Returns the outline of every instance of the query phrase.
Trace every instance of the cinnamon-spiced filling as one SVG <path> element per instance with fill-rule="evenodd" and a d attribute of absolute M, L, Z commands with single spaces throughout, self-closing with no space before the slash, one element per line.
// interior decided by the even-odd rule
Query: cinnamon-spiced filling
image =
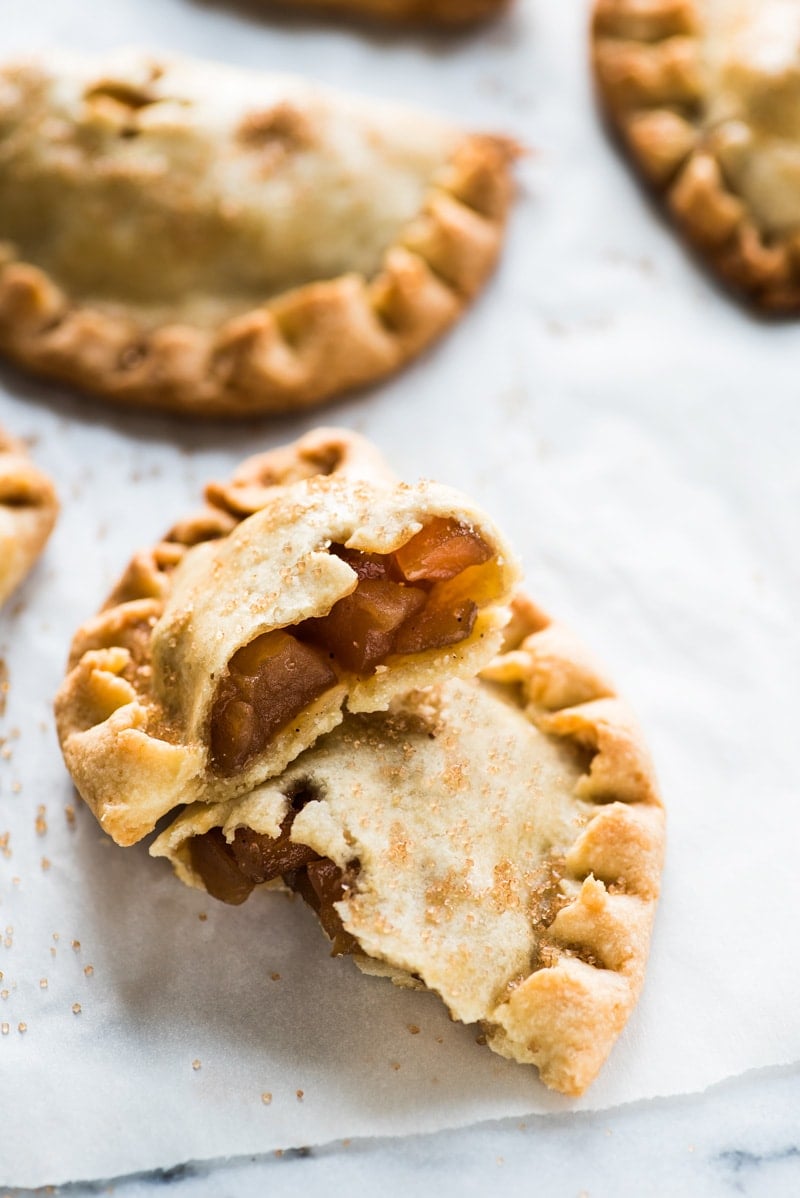
<path fill-rule="evenodd" d="M 458 644 L 471 635 L 479 608 L 471 598 L 449 599 L 439 594 L 439 586 L 492 559 L 492 550 L 477 532 L 453 519 L 436 518 L 392 554 L 367 553 L 333 544 L 329 551 L 344 560 L 358 576 L 355 591 L 338 601 L 327 615 L 303 621 L 290 629 L 263 634 L 233 655 L 212 706 L 210 729 L 211 758 L 218 773 L 232 775 L 265 749 L 274 735 L 337 683 L 342 672 L 368 676 L 392 655 L 406 655 Z"/>
<path fill-rule="evenodd" d="M 346 896 L 354 886 L 359 864 L 353 861 L 344 871 L 328 858 L 322 858 L 307 846 L 292 842 L 290 834 L 295 812 L 291 811 L 283 822 L 279 838 L 274 838 L 243 828 L 238 829 L 230 843 L 218 827 L 188 842 L 192 867 L 202 880 L 207 891 L 215 898 L 232 905 L 239 905 L 247 899 L 256 885 L 280 878 L 315 910 L 326 933 L 333 943 L 332 955 L 345 955 L 356 947 L 355 939 L 345 930 L 334 905 Z"/>
<path fill-rule="evenodd" d="M 210 737 L 212 759 L 220 773 L 231 774 L 239 770 L 251 756 L 267 745 L 274 734 L 337 682 L 337 676 L 327 654 L 282 631 L 276 631 L 259 637 L 236 652 L 229 663 L 228 673 L 218 688 L 211 716 Z"/>
<path fill-rule="evenodd" d="M 321 858 L 309 863 L 305 869 L 285 878 L 288 885 L 299 894 L 316 913 L 325 932 L 332 942 L 331 954 L 335 956 L 346 955 L 358 950 L 358 942 L 345 928 L 334 904 L 345 898 L 354 887 L 358 872 L 358 862 L 350 863 L 344 871 L 329 859 Z"/>

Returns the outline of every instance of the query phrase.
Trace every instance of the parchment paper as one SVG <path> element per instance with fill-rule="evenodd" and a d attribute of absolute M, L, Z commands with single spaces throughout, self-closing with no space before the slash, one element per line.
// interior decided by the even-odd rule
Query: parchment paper
<path fill-rule="evenodd" d="M 402 474 L 432 476 L 472 492 L 506 528 L 522 550 L 534 596 L 577 629 L 606 661 L 644 723 L 657 760 L 671 822 L 665 885 L 644 997 L 599 1081 L 580 1104 L 547 1094 L 532 1070 L 505 1062 L 475 1043 L 475 1030 L 451 1024 L 437 1000 L 361 976 L 348 960 L 331 960 L 315 921 L 298 903 L 266 895 L 233 910 L 184 888 L 142 848 L 118 850 L 75 800 L 56 745 L 50 709 L 73 629 L 97 606 L 130 555 L 193 507 L 207 478 L 226 476 L 241 456 L 300 435 L 317 417 L 227 429 L 122 414 L 7 370 L 1 374 L 0 421 L 33 440 L 37 459 L 57 478 L 65 510 L 50 549 L 30 581 L 0 616 L 0 647 L 10 678 L 0 771 L 0 933 L 1 1184 L 30 1186 L 357 1136 L 430 1130 L 513 1113 L 592 1108 L 699 1089 L 730 1074 L 800 1058 L 797 835 L 799 327 L 755 322 L 712 288 L 638 190 L 598 127 L 585 70 L 585 3 L 519 2 L 513 17 L 471 37 L 429 40 L 269 18 L 264 8 L 189 0 L 5 0 L 2 49 L 57 43 L 96 49 L 122 42 L 169 46 L 241 63 L 316 73 L 331 82 L 451 110 L 470 125 L 510 132 L 537 150 L 521 169 L 522 191 L 502 269 L 490 289 L 447 341 L 395 381 L 322 414 L 374 437 Z"/>

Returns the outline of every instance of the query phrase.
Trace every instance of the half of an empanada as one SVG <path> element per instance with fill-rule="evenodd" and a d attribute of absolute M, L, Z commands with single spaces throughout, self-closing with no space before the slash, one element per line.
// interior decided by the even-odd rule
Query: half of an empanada
<path fill-rule="evenodd" d="M 383 20 L 398 21 L 418 25 L 463 26 L 489 18 L 507 7 L 508 0 L 276 0 L 277 6 L 310 8 L 325 12 L 331 12 Z"/>
<path fill-rule="evenodd" d="M 491 659 L 501 642 L 518 568 L 508 547 L 493 523 L 461 494 L 435 483 L 395 483 L 376 451 L 355 435 L 322 429 L 287 448 L 251 459 L 227 485 L 207 488 L 208 507 L 175 528 L 155 549 L 134 559 L 101 613 L 79 629 L 55 710 L 65 761 L 79 790 L 107 832 L 125 845 L 149 833 L 161 817 L 182 803 L 220 801 L 241 795 L 284 769 L 299 753 L 341 722 L 344 713 L 387 709 L 393 697 L 446 676 L 472 676 Z"/>
<path fill-rule="evenodd" d="M 33 465 L 23 447 L 0 429 L 0 603 L 4 602 L 26 575 L 41 552 L 54 526 L 58 511 L 58 504 L 51 480 Z"/>
<path fill-rule="evenodd" d="M 503 651 L 478 680 L 450 680 L 407 696 L 385 713 L 347 716 L 341 725 L 296 759 L 283 774 L 233 802 L 188 807 L 151 847 L 152 855 L 170 858 L 180 879 L 232 904 L 243 902 L 257 885 L 285 883 L 315 908 L 337 954 L 352 954 L 362 970 L 439 993 L 455 1019 L 482 1024 L 488 1046 L 507 1057 L 537 1066 L 547 1086 L 578 1096 L 595 1078 L 636 1002 L 644 975 L 663 856 L 664 819 L 648 754 L 628 711 L 581 645 L 527 601 L 519 599 Z"/>
<path fill-rule="evenodd" d="M 596 0 L 594 23 L 594 59 L 600 92 L 608 111 L 645 176 L 665 197 L 681 229 L 723 280 L 766 311 L 789 312 L 800 310 L 800 6 L 793 0 Z"/>
<path fill-rule="evenodd" d="M 250 72 L 205 62 L 128 52 L 102 61 L 55 55 L 6 66 L 0 73 L 0 350 L 27 367 L 123 403 L 199 414 L 239 416 L 307 407 L 391 373 L 442 333 L 481 287 L 498 256 L 510 194 L 510 167 L 517 150 L 507 139 L 467 134 L 444 119 L 367 98 L 352 97 L 293 76 Z"/>

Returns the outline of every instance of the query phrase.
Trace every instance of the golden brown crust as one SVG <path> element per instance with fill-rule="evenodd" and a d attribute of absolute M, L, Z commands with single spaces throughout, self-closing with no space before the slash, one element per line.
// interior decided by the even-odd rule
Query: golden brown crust
<path fill-rule="evenodd" d="M 354 15 L 368 19 L 397 21 L 416 25 L 463 26 L 487 19 L 498 14 L 508 6 L 509 0 L 277 0 L 278 6 L 295 8 L 300 7 L 339 14 Z"/>
<path fill-rule="evenodd" d="M 239 297 L 237 311 L 205 323 L 189 320 L 169 297 L 145 320 L 136 304 L 117 296 L 111 304 L 73 296 L 46 267 L 17 254 L 0 222 L 0 350 L 18 363 L 48 377 L 74 384 L 116 403 L 211 417 L 239 417 L 311 407 L 396 371 L 438 337 L 458 318 L 491 274 L 500 249 L 512 194 L 511 167 L 519 151 L 508 138 L 449 133 L 440 140 L 449 147 L 424 181 L 417 216 L 398 225 L 393 242 L 375 259 L 376 269 L 312 277 L 298 286 L 282 283 L 260 303 Z M 324 156 L 325 102 L 332 111 L 339 100 L 319 101 L 309 86 L 310 104 L 322 130 L 310 148 L 295 127 L 304 114 L 292 108 L 293 128 L 274 130 L 281 105 L 250 116 L 250 121 L 272 119 L 268 132 L 279 145 L 259 176 L 261 145 L 251 146 L 245 136 L 247 117 L 218 149 L 224 167 L 235 154 L 253 167 L 256 191 L 292 154 Z M 92 108 L 90 135 L 109 138 L 108 123 L 124 121 L 116 110 L 132 111 L 109 99 Z M 148 187 L 147 164 L 138 175 L 117 150 L 113 169 L 129 175 L 145 195 Z M 155 78 L 169 78 L 170 60 L 145 62 Z M 112 85 L 118 90 L 145 68 L 137 62 Z M 171 104 L 169 87 L 157 102 L 147 99 L 157 82 L 142 87 L 148 104 Z M 193 137 L 189 102 L 187 122 L 173 137 Z M 355 106 L 347 99 L 335 119 L 343 124 Z M 35 107 L 38 83 L 26 84 L 34 98 L 22 103 Z M 212 219 L 228 219 L 221 199 Z M 184 204 L 183 193 L 177 190 L 168 202 Z M 122 122 L 119 137 L 131 132 Z M 135 133 L 149 136 L 146 124 Z"/>
<path fill-rule="evenodd" d="M 545 733 L 563 738 L 590 753 L 590 760 L 574 791 L 577 798 L 592 805 L 592 812 L 565 855 L 564 885 L 572 884 L 573 896 L 544 931 L 540 943 L 540 968 L 513 988 L 509 998 L 494 1014 L 488 1040 L 495 1051 L 537 1064 L 544 1083 L 569 1095 L 580 1095 L 593 1081 L 638 1000 L 643 981 L 663 861 L 665 833 L 663 812 L 650 756 L 636 722 L 595 663 L 566 629 L 555 623 L 542 624 L 542 612 L 528 608 L 529 633 L 519 647 L 499 657 L 483 675 L 519 686 L 529 717 Z"/>
<path fill-rule="evenodd" d="M 461 495 L 434 484 L 398 485 L 375 448 L 359 436 L 339 430 L 319 429 L 288 446 L 247 460 L 227 484 L 211 484 L 206 491 L 207 506 L 174 527 L 154 549 L 135 556 L 101 611 L 77 630 L 71 650 L 67 676 L 56 699 L 57 726 L 65 760 L 77 787 L 107 832 L 119 843 L 130 844 L 150 832 L 159 818 L 177 806 L 191 801 L 215 802 L 244 793 L 284 768 L 304 748 L 341 722 L 345 703 L 352 712 L 384 709 L 397 692 L 428 684 L 437 676 L 474 674 L 500 645 L 517 567 L 498 530 Z M 391 552 L 435 518 L 466 521 L 492 549 L 492 558 L 441 587 L 467 586 L 478 608 L 470 632 L 453 645 L 390 657 L 370 674 L 341 670 L 323 693 L 278 730 L 247 764 L 229 775 L 215 770 L 209 743 L 211 708 L 218 685 L 236 651 L 263 635 L 323 615 L 355 587 L 354 571 L 328 549 L 333 542 L 369 552 Z"/>
<path fill-rule="evenodd" d="M 522 596 L 516 602 L 507 647 L 482 674 L 483 683 L 453 682 L 410 696 L 388 716 L 353 717 L 305 753 L 281 776 L 236 802 L 187 808 L 157 840 L 151 852 L 169 858 L 181 880 L 202 887 L 189 847 L 192 838 L 219 826 L 230 841 L 240 827 L 275 837 L 299 785 L 319 798 L 304 806 L 292 825 L 292 838 L 343 866 L 357 857 L 360 869 L 351 894 L 336 905 L 361 967 L 405 985 L 412 979 L 439 993 L 456 1019 L 482 1022 L 488 1045 L 500 1054 L 537 1066 L 546 1085 L 570 1095 L 580 1095 L 596 1076 L 636 1003 L 643 980 L 662 868 L 664 817 L 649 756 L 630 713 L 575 637 Z M 508 707 L 528 717 L 517 725 Z"/>
<path fill-rule="evenodd" d="M 704 119 L 709 99 L 708 75 L 702 60 L 703 11 L 697 0 L 595 0 L 592 47 L 596 80 L 605 111 L 646 180 L 661 194 L 684 237 L 726 284 L 764 312 L 791 314 L 800 311 L 800 233 L 767 229 L 722 163 L 723 144 L 713 126 L 706 126 Z"/>
<path fill-rule="evenodd" d="M 4 602 L 27 573 L 41 552 L 54 526 L 58 511 L 58 503 L 53 485 L 49 479 L 31 463 L 24 448 L 0 428 L 0 603 Z"/>

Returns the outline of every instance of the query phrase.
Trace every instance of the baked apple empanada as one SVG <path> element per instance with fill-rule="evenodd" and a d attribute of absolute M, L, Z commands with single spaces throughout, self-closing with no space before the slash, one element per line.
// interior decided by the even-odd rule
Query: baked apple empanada
<path fill-rule="evenodd" d="M 494 525 L 458 492 L 432 483 L 396 483 L 374 450 L 354 435 L 323 429 L 282 450 L 251 459 L 228 485 L 207 488 L 208 507 L 175 528 L 154 550 L 135 558 L 102 612 L 79 630 L 73 642 L 69 673 L 57 699 L 58 729 L 66 762 L 78 788 L 104 827 L 119 843 L 130 844 L 151 831 L 160 818 L 179 804 L 223 801 L 251 791 L 342 721 L 343 713 L 385 710 L 395 696 L 447 676 L 474 675 L 494 654 L 501 641 L 517 571 L 508 547 Z"/>
<path fill-rule="evenodd" d="M 569 1095 L 579 1095 L 595 1077 L 632 1010 L 641 989 L 660 877 L 665 825 L 649 758 L 630 715 L 598 668 L 567 632 L 519 599 L 504 649 L 479 680 L 450 680 L 402 698 L 388 713 L 350 714 L 279 776 L 230 803 L 191 805 L 155 842 L 150 852 L 170 859 L 182 880 L 230 903 L 241 903 L 261 883 L 286 884 L 315 908 L 337 954 L 352 954 L 361 969 L 439 993 L 455 1019 L 481 1023 L 489 1046 L 507 1057 L 537 1065 L 546 1084 Z"/>
<path fill-rule="evenodd" d="M 53 486 L 49 479 L 31 463 L 23 447 L 0 429 L 0 603 L 4 602 L 12 591 L 25 576 L 41 552 L 53 528 L 58 510 L 58 504 Z"/>
<path fill-rule="evenodd" d="M 103 61 L 56 55 L 8 65 L 0 73 L 0 349 L 21 364 L 123 403 L 210 415 L 247 415 L 312 405 L 392 372 L 443 332 L 480 288 L 494 264 L 501 243 L 515 149 L 507 139 L 467 134 L 443 119 L 366 98 L 353 98 L 299 78 L 129 52 Z"/>
<path fill-rule="evenodd" d="M 645 177 L 665 196 L 682 231 L 725 281 L 765 310 L 789 312 L 800 310 L 800 6 L 793 0 L 595 0 L 594 57 L 601 96 Z"/>
<path fill-rule="evenodd" d="M 405 22 L 422 25 L 453 26 L 464 26 L 497 14 L 508 5 L 508 0 L 276 0 L 280 6 L 311 8 L 323 11 Z"/>

